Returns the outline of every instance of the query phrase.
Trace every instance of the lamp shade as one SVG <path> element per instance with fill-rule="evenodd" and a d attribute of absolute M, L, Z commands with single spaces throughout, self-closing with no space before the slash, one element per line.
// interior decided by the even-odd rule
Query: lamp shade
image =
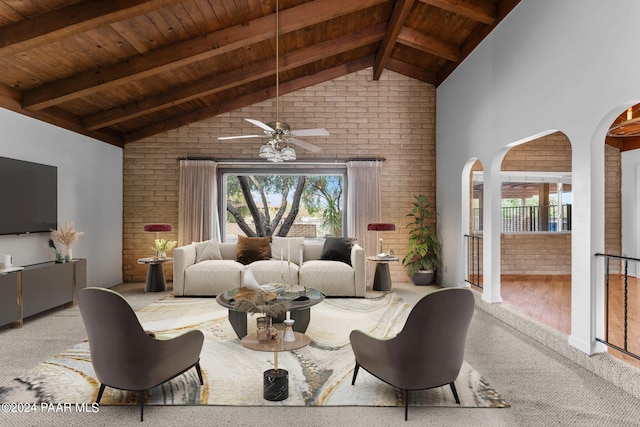
<path fill-rule="evenodd" d="M 395 231 L 395 224 L 391 223 L 369 223 L 367 227 L 368 232 L 369 231 Z"/>
<path fill-rule="evenodd" d="M 172 225 L 167 223 L 150 223 L 148 224 L 144 224 L 143 227 L 143 231 L 146 232 L 171 232 L 172 230 Z"/>

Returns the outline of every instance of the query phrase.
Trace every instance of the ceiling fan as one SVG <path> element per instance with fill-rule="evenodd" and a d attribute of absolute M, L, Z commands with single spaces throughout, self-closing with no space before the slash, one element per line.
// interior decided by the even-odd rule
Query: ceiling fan
<path fill-rule="evenodd" d="M 268 138 L 265 144 L 261 147 L 259 156 L 273 162 L 279 162 L 292 160 L 296 160 L 296 152 L 290 145 L 295 145 L 313 152 L 317 152 L 321 150 L 318 146 L 299 139 L 298 137 L 319 136 L 328 136 L 329 132 L 323 128 L 296 130 L 291 130 L 289 124 L 279 121 L 279 2 L 276 0 L 276 117 L 275 121 L 265 123 L 261 121 L 253 119 L 244 119 L 247 121 L 259 127 L 263 130 L 263 134 L 219 137 L 218 140 L 244 139 L 247 138 Z"/>

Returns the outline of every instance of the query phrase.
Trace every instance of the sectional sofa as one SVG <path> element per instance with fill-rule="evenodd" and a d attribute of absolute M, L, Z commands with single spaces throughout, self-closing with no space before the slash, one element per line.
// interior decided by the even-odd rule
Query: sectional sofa
<path fill-rule="evenodd" d="M 265 284 L 270 282 L 295 284 L 320 290 L 327 296 L 364 297 L 366 288 L 365 279 L 365 256 L 364 249 L 355 243 L 344 244 L 346 239 L 333 238 L 323 239 L 283 238 L 273 237 L 267 241 L 262 253 L 255 259 L 246 256 L 238 246 L 246 247 L 245 242 L 254 242 L 249 238 L 243 238 L 237 242 L 222 242 L 210 241 L 194 243 L 174 249 L 173 272 L 173 286 L 175 296 L 215 296 L 226 290 L 243 286 L 247 276 L 252 277 L 260 284 Z"/>

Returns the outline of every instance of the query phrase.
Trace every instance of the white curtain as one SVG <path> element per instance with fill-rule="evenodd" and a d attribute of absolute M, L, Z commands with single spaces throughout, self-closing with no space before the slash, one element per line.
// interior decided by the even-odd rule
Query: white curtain
<path fill-rule="evenodd" d="M 182 246 L 190 243 L 213 239 L 220 241 L 220 227 L 218 215 L 217 192 L 217 163 L 209 160 L 180 160 L 180 168 L 178 234 L 178 245 Z"/>
<path fill-rule="evenodd" d="M 369 236 L 367 230 L 367 224 L 381 222 L 381 203 L 380 186 L 382 161 L 373 161 L 350 161 L 346 162 L 348 185 L 347 208 L 347 223 L 350 236 L 356 238 L 359 245 L 363 247 L 367 256 L 378 254 L 375 236 Z M 373 278 L 374 263 L 367 263 L 367 278 Z"/>

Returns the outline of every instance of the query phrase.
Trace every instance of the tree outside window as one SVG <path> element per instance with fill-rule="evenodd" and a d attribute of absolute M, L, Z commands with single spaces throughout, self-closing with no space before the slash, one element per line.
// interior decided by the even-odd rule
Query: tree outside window
<path fill-rule="evenodd" d="M 343 212 L 343 184 L 344 180 L 342 175 L 326 175 L 242 174 L 224 173 L 226 193 L 226 233 L 229 238 L 238 233 L 251 237 L 278 236 L 290 236 L 321 237 L 327 235 L 342 236 Z"/>

